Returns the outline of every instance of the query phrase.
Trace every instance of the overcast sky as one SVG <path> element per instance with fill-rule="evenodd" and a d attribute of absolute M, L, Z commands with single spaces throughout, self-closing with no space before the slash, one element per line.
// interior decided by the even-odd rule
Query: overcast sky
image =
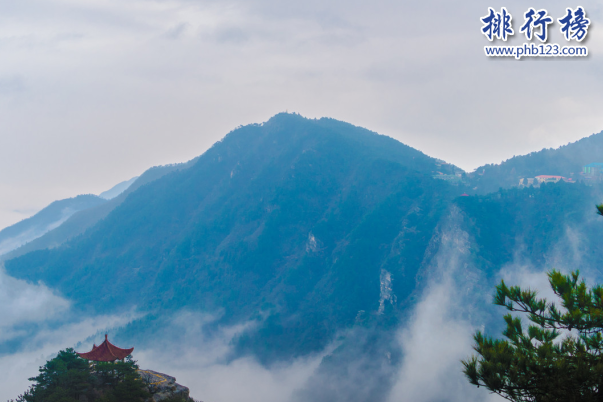
<path fill-rule="evenodd" d="M 319 0 L 292 1 L 258 0 L 235 1 L 149 0 L 0 0 L 0 228 L 19 221 L 55 200 L 86 193 L 99 193 L 119 182 L 138 175 L 150 166 L 185 161 L 204 152 L 210 145 L 239 125 L 265 121 L 276 113 L 288 110 L 310 117 L 333 117 L 389 135 L 430 155 L 447 160 L 467 170 L 546 147 L 555 147 L 603 130 L 603 28 L 601 2 L 585 1 L 578 4 L 556 1 L 487 3 L 482 1 L 339 1 Z M 516 34 L 508 44 L 523 44 L 519 31 L 527 7 L 546 8 L 554 19 L 564 16 L 566 7 L 584 6 L 592 24 L 584 44 L 589 47 L 589 58 L 504 60 L 486 58 L 482 47 L 490 42 L 481 34 L 479 18 L 487 14 L 487 7 L 506 7 L 512 15 Z M 550 41 L 565 44 L 556 21 L 550 28 Z"/>

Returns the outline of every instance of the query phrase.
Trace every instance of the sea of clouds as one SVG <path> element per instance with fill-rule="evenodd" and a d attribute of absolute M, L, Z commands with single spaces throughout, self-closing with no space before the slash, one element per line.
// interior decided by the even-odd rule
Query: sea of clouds
<path fill-rule="evenodd" d="M 454 210 L 436 235 L 423 270 L 420 296 L 399 327 L 390 333 L 354 328 L 342 331 L 328 347 L 318 353 L 264 366 L 251 356 L 233 358 L 233 341 L 241 332 L 254 330 L 254 323 L 249 322 L 217 330 L 203 331 L 220 316 L 184 310 L 172 317 L 168 327 L 179 334 L 176 340 L 158 333 L 152 347 L 135 349 L 134 356 L 142 368 L 156 370 L 176 377 L 178 382 L 190 388 L 192 397 L 207 402 L 323 402 L 389 402 L 408 401 L 417 402 L 450 401 L 488 402 L 502 400 L 486 390 L 472 386 L 463 375 L 461 361 L 472 355 L 473 335 L 477 329 L 493 332 L 491 321 L 499 321 L 505 310 L 491 305 L 493 287 L 483 287 L 484 275 L 471 264 L 471 246 L 469 235 L 460 229 L 458 211 Z M 105 332 L 112 332 L 141 316 L 133 312 L 112 316 L 83 317 L 74 315 L 69 301 L 41 283 L 34 284 L 12 278 L 0 270 L 0 345 L 4 345 L 0 360 L 0 400 L 14 398 L 28 387 L 27 378 L 37 374 L 37 369 L 60 350 L 70 346 L 85 351 L 101 341 Z M 546 275 L 552 264 L 565 271 L 582 261 L 580 229 L 567 227 L 564 239 L 551 246 L 545 267 L 534 267 L 526 257 L 526 248 L 519 247 L 513 262 L 501 268 L 496 276 L 510 284 L 518 284 L 538 291 L 540 296 L 554 300 Z M 587 283 L 592 284 L 597 279 L 595 269 L 585 266 Z"/>

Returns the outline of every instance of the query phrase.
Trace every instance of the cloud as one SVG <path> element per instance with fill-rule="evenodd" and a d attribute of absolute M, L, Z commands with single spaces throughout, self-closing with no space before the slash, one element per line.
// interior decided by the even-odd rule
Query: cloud
<path fill-rule="evenodd" d="M 133 313 L 116 316 L 96 316 L 82 318 L 82 314 L 74 314 L 70 302 L 41 283 L 33 284 L 9 277 L 0 266 L 0 372 L 4 374 L 0 378 L 0 400 L 13 399 L 29 387 L 28 378 L 37 375 L 39 367 L 60 350 L 78 345 L 80 341 L 94 335 L 104 329 L 122 326 L 137 316 Z"/>
<path fill-rule="evenodd" d="M 395 375 L 400 359 L 400 346 L 395 340 L 394 333 L 378 326 L 357 326 L 340 334 L 339 345 L 321 361 L 320 365 L 312 374 L 300 389 L 295 392 L 291 400 L 295 402 L 366 402 L 380 402 L 385 401 L 395 380 Z"/>
<path fill-rule="evenodd" d="M 474 265 L 472 239 L 463 229 L 463 218 L 457 207 L 452 207 L 448 218 L 443 220 L 430 244 L 419 280 L 421 288 L 418 301 L 410 310 L 399 328 L 387 332 L 381 327 L 356 326 L 338 334 L 332 344 L 319 353 L 279 362 L 268 366 L 261 364 L 251 356 L 236 356 L 233 352 L 234 340 L 244 331 L 254 331 L 257 323 L 247 322 L 216 329 L 217 316 L 183 310 L 173 315 L 162 330 L 153 333 L 154 339 L 141 347 L 136 346 L 134 357 L 142 367 L 175 376 L 179 383 L 190 388 L 192 397 L 210 402 L 233 402 L 242 400 L 252 402 L 357 402 L 405 401 L 494 402 L 502 399 L 481 388 L 472 387 L 463 375 L 461 361 L 472 355 L 473 334 L 478 329 L 500 336 L 493 328 L 500 324 L 504 308 L 489 310 L 492 288 L 487 278 Z M 36 374 L 36 368 L 59 350 L 87 339 L 77 350 L 87 350 L 102 339 L 103 329 L 115 329 L 131 321 L 135 315 L 92 317 L 82 320 L 61 320 L 60 316 L 69 313 L 69 303 L 42 285 L 28 284 L 0 275 L 3 321 L 0 330 L 13 330 L 26 323 L 39 323 L 27 342 L 15 350 L 0 356 L 0 372 L 9 373 L 0 379 L 0 398 L 13 398 L 27 387 L 27 378 Z M 541 296 L 553 299 L 543 267 L 535 267 L 524 256 L 525 250 L 518 248 L 514 261 L 501 269 L 494 279 L 502 278 L 509 284 L 539 290 Z M 397 279 L 386 271 L 380 273 L 382 308 L 376 311 L 384 313 L 397 300 L 391 283 Z M 567 230 L 563 240 L 575 252 L 566 254 L 567 262 L 584 261 L 575 230 Z M 554 254 L 558 246 L 554 244 L 550 248 Z"/>
<path fill-rule="evenodd" d="M 425 266 L 427 282 L 419 301 L 398 330 L 390 332 L 378 327 L 355 327 L 339 334 L 335 343 L 321 353 L 267 367 L 259 364 L 252 357 L 231 358 L 232 340 L 239 332 L 254 329 L 245 325 L 224 329 L 210 336 L 204 333 L 203 326 L 213 321 L 211 317 L 186 312 L 175 317 L 169 329 L 184 335 L 166 342 L 167 337 L 160 335 L 161 347 L 138 351 L 137 356 L 142 367 L 165 372 L 176 376 L 181 384 L 189 386 L 195 398 L 217 402 L 252 401 L 332 402 L 379 401 L 404 401 L 423 402 L 443 400 L 452 401 L 491 401 L 502 400 L 469 384 L 463 375 L 461 361 L 472 354 L 472 335 L 484 322 L 478 307 L 485 297 L 479 286 L 483 279 L 471 264 L 470 239 L 460 228 L 461 217 L 458 210 L 453 210 L 449 219 L 443 224 L 430 249 L 435 250 L 428 258 Z M 390 291 L 391 276 L 382 271 L 383 293 L 392 301 L 395 297 Z"/>
<path fill-rule="evenodd" d="M 29 388 L 31 384 L 27 379 L 38 375 L 38 368 L 44 364 L 61 350 L 79 345 L 82 340 L 92 336 L 105 329 L 119 327 L 132 320 L 133 316 L 128 314 L 121 316 L 98 316 L 86 318 L 75 322 L 70 322 L 55 326 L 38 327 L 34 336 L 30 337 L 24 345 L 18 349 L 0 356 L 0 371 L 2 375 L 0 379 L 0 400 L 9 400 L 15 398 Z M 18 305 L 19 304 L 2 304 L 9 307 Z M 43 312 L 47 307 L 39 309 Z M 48 321 L 43 319 L 39 321 Z"/>
<path fill-rule="evenodd" d="M 142 369 L 149 369 L 175 376 L 180 384 L 189 387 L 193 398 L 215 402 L 232 402 L 244 400 L 251 402 L 328 402 L 383 401 L 391 386 L 391 379 L 396 367 L 397 346 L 390 335 L 375 328 L 356 328 L 344 331 L 336 337 L 335 341 L 320 352 L 284 361 L 273 362 L 268 366 L 260 364 L 253 356 L 243 356 L 233 357 L 233 340 L 244 331 L 253 331 L 255 324 L 249 323 L 208 331 L 204 329 L 217 317 L 191 312 L 180 312 L 174 316 L 162 331 L 156 333 L 155 345 L 135 351 L 135 357 Z"/>
<path fill-rule="evenodd" d="M 18 334 L 17 329 L 20 325 L 25 324 L 51 320 L 68 311 L 70 305 L 68 301 L 58 295 L 42 284 L 33 285 L 21 280 L 15 279 L 7 275 L 4 271 L 3 267 L 0 267 L 0 342 L 6 341 L 12 338 Z"/>
<path fill-rule="evenodd" d="M 375 1 L 310 1 L 293 3 L 278 1 L 105 0 L 82 2 L 62 0 L 25 0 L 0 4 L 0 48 L 4 57 L 0 72 L 0 132 L 7 134 L 0 137 L 0 171 L 12 173 L 0 177 L 0 188 L 7 188 L 6 211 L 34 201 L 39 208 L 53 201 L 84 193 L 97 193 L 152 166 L 192 159 L 239 124 L 262 122 L 275 113 L 288 109 L 309 117 L 333 117 L 375 130 L 467 169 L 545 147 L 557 146 L 603 129 L 603 119 L 599 112 L 603 104 L 600 51 L 603 47 L 603 36 L 594 28 L 590 35 L 591 56 L 586 60 L 488 60 L 482 52 L 487 41 L 479 31 L 479 19 L 488 9 L 478 0 L 458 4 L 437 0 L 426 2 Z M 601 6 L 592 0 L 582 4 L 593 21 L 601 19 Z M 526 5 L 518 0 L 506 4 L 518 22 Z M 553 16 L 562 12 L 566 4 L 556 0 L 547 6 Z M 0 227 L 16 222 L 17 216 L 0 212 Z M 517 35 L 509 44 L 518 44 L 524 40 Z M 561 41 L 557 28 L 550 37 Z M 570 83 L 564 88 L 554 83 Z"/>
<path fill-rule="evenodd" d="M 0 96 L 13 95 L 17 93 L 23 92 L 26 88 L 24 81 L 22 77 L 18 75 L 11 76 L 6 77 L 0 76 Z"/>
<path fill-rule="evenodd" d="M 459 230 L 459 211 L 454 211 L 434 241 L 434 253 L 427 262 L 428 282 L 418 303 L 399 331 L 385 331 L 379 327 L 355 327 L 338 334 L 333 343 L 319 353 L 265 366 L 250 356 L 233 355 L 233 340 L 244 331 L 254 331 L 256 323 L 247 322 L 215 330 L 216 316 L 186 311 L 176 313 L 162 329 L 153 333 L 154 340 L 146 343 L 147 347 L 136 347 L 134 355 L 142 368 L 163 372 L 176 377 L 179 383 L 190 388 L 193 398 L 214 402 L 233 402 L 243 400 L 253 402 L 328 402 L 431 401 L 435 400 L 484 401 L 489 397 L 486 391 L 473 388 L 462 375 L 460 360 L 471 355 L 472 334 L 477 325 L 469 317 L 466 306 L 471 304 L 472 291 L 479 279 L 468 265 L 470 253 L 467 234 Z M 87 350 L 101 336 L 100 329 L 120 327 L 132 317 L 119 317 L 97 317 L 86 320 L 39 327 L 31 340 L 23 348 L 0 358 L 0 368 L 14 365 L 18 368 L 7 380 L 14 381 L 0 397 L 12 397 L 26 388 L 26 378 L 35 374 L 35 368 L 59 350 L 88 338 L 78 349 Z M 381 272 L 384 310 L 396 297 L 391 291 L 391 280 L 396 281 L 386 272 Z M 5 380 L 0 379 L 1 389 Z"/>
<path fill-rule="evenodd" d="M 186 23 L 180 23 L 175 26 L 171 28 L 165 33 L 165 37 L 169 39 L 176 40 L 180 38 L 186 31 L 189 27 L 190 26 Z"/>
<path fill-rule="evenodd" d="M 502 401 L 502 398 L 490 397 L 486 389 L 478 389 L 469 383 L 462 372 L 461 359 L 467 359 L 472 353 L 472 336 L 476 329 L 470 321 L 458 318 L 458 310 L 463 305 L 457 301 L 462 298 L 458 291 L 454 291 L 457 285 L 449 278 L 439 283 L 432 284 L 416 308 L 409 326 L 401 331 L 400 338 L 404 355 L 398 381 L 392 391 L 389 401 L 411 401 L 416 402 L 445 401 Z"/>
<path fill-rule="evenodd" d="M 519 286 L 523 288 L 528 288 L 537 292 L 539 298 L 544 298 L 550 301 L 555 301 L 558 299 L 549 284 L 546 270 L 538 269 L 530 265 L 524 264 L 513 263 L 508 265 L 507 265 L 500 270 L 500 276 L 508 286 Z"/>
<path fill-rule="evenodd" d="M 204 326 L 216 318 L 205 314 L 181 312 L 171 320 L 168 331 L 174 331 L 179 334 L 176 341 L 168 337 L 160 336 L 157 340 L 157 346 L 139 350 L 134 354 L 141 368 L 162 372 L 177 377 L 177 382 L 190 388 L 192 396 L 198 399 L 215 402 L 247 401 L 252 402 L 279 402 L 288 401 L 295 390 L 300 387 L 318 366 L 324 353 L 305 357 L 267 367 L 263 366 L 252 357 L 228 358 L 231 354 L 231 342 L 235 336 L 253 327 L 251 323 L 222 328 L 210 335 L 204 332 Z"/>
<path fill-rule="evenodd" d="M 58 227 L 73 215 L 73 214 L 78 211 L 71 208 L 64 208 L 61 212 L 61 216 L 55 221 L 43 226 L 40 225 L 32 227 L 0 242 L 0 255 L 5 254 L 33 240 L 42 236 L 46 233 Z"/>
<path fill-rule="evenodd" d="M 388 401 L 409 401 L 418 402 L 441 401 L 497 401 L 503 398 L 493 397 L 484 389 L 478 389 L 469 383 L 462 372 L 461 360 L 469 358 L 472 354 L 473 335 L 483 324 L 484 315 L 477 306 L 483 305 L 484 292 L 480 285 L 484 280 L 482 274 L 473 267 L 471 252 L 471 242 L 468 234 L 461 228 L 462 216 L 457 208 L 453 206 L 447 219 L 443 221 L 430 247 L 433 252 L 429 255 L 426 263 L 427 281 L 419 301 L 412 311 L 408 323 L 399 330 L 399 340 L 402 350 L 403 356 L 397 379 Z"/>

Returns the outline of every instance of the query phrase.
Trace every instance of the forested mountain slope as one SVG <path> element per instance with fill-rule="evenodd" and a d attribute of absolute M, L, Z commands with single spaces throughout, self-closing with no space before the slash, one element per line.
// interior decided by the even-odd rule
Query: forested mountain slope
<path fill-rule="evenodd" d="M 556 149 L 546 149 L 526 155 L 516 156 L 497 165 L 489 164 L 478 168 L 472 176 L 471 184 L 480 194 L 484 194 L 496 191 L 500 188 L 509 188 L 518 184 L 520 178 L 532 178 L 539 175 L 557 175 L 572 178 L 578 182 L 581 178 L 582 166 L 595 162 L 603 162 L 603 131 Z"/>
<path fill-rule="evenodd" d="M 209 312 L 224 311 L 223 321 L 232 323 L 267 313 L 263 328 L 243 342 L 251 349 L 264 348 L 262 355 L 301 353 L 322 348 L 336 331 L 352 323 L 361 310 L 374 314 L 392 308 L 393 300 L 383 299 L 382 280 L 390 274 L 397 278 L 391 285 L 402 306 L 413 291 L 417 269 L 441 214 L 462 189 L 431 178 L 437 161 L 395 140 L 331 119 L 310 120 L 294 115 L 280 114 L 264 124 L 243 127 L 234 131 L 200 157 L 191 168 L 174 172 L 131 192 L 119 206 L 82 236 L 55 250 L 37 251 L 6 262 L 9 274 L 35 281 L 40 280 L 75 301 L 78 306 L 104 312 L 136 305 L 147 310 L 175 310 L 187 306 Z"/>

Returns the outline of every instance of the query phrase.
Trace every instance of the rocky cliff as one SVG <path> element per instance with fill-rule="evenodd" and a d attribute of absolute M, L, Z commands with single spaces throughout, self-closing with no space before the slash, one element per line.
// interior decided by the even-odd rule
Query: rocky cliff
<path fill-rule="evenodd" d="M 190 397 L 188 388 L 177 383 L 176 382 L 176 378 L 163 373 L 161 373 L 151 370 L 139 370 L 139 373 L 143 381 L 148 385 L 148 389 L 152 396 L 145 402 L 194 402 L 196 401 Z"/>

